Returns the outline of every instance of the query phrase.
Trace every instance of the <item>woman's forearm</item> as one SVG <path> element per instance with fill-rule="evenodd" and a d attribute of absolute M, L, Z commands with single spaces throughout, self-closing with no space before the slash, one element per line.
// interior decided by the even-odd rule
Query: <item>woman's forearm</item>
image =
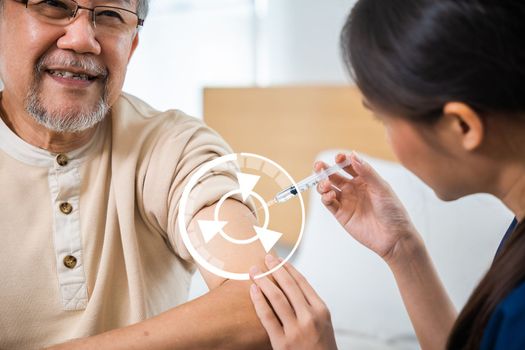
<path fill-rule="evenodd" d="M 425 246 L 420 237 L 412 234 L 409 238 L 404 239 L 397 244 L 391 257 L 387 262 L 393 273 L 405 305 L 422 349 L 427 350 L 444 349 L 449 334 L 457 317 L 457 313 L 441 281 Z"/>

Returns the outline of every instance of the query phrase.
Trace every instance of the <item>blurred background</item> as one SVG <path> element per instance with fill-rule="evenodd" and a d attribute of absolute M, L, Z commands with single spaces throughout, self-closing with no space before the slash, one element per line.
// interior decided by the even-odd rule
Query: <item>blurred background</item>
<path fill-rule="evenodd" d="M 204 87 L 291 85 L 304 84 L 345 84 L 347 80 L 339 57 L 338 36 L 346 15 L 354 2 L 352 0 L 151 0 L 151 11 L 140 34 L 141 42 L 130 64 L 125 86 L 125 90 L 140 97 L 159 109 L 177 108 L 197 117 L 202 117 L 202 92 Z"/>

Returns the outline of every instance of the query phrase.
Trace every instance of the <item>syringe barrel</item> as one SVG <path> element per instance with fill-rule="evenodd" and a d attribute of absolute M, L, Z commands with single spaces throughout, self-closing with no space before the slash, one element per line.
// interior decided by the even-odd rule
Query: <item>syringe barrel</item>
<path fill-rule="evenodd" d="M 341 164 L 337 164 L 318 173 L 312 175 L 301 181 L 297 183 L 297 187 L 292 186 L 278 193 L 274 198 L 275 202 L 282 203 L 287 201 L 297 196 L 298 193 L 303 192 L 317 185 L 324 180 L 341 169 L 351 164 L 350 159 L 348 158 Z"/>
<path fill-rule="evenodd" d="M 321 175 L 315 174 L 297 183 L 297 188 L 296 186 L 292 186 L 278 193 L 275 198 L 274 198 L 276 202 L 281 203 L 285 202 L 295 197 L 300 193 L 304 192 L 310 188 L 316 186 L 318 183 L 327 178 L 327 176 L 323 174 Z"/>

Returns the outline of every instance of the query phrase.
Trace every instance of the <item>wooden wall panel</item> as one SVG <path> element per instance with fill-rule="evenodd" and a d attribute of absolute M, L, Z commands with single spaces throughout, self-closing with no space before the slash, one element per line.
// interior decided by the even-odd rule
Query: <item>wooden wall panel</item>
<path fill-rule="evenodd" d="M 395 160 L 386 140 L 383 126 L 362 106 L 361 97 L 357 89 L 352 87 L 326 86 L 307 87 L 241 88 L 205 88 L 204 93 L 204 119 L 207 124 L 221 134 L 236 152 L 247 152 L 259 154 L 275 161 L 284 167 L 297 181 L 312 173 L 312 165 L 317 155 L 324 150 L 333 149 L 355 150 L 382 159 Z M 285 226 L 292 232 L 299 226 L 296 222 L 289 222 L 286 212 L 281 210 L 270 218 L 277 228 Z M 288 241 L 292 241 L 293 237 L 288 236 Z M 308 194 L 305 198 L 307 204 Z"/>

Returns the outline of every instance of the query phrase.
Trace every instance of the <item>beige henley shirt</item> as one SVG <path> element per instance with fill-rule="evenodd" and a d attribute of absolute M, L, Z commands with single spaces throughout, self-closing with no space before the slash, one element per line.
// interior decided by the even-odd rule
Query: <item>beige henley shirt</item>
<path fill-rule="evenodd" d="M 201 122 L 178 111 L 157 112 L 137 98 L 122 93 L 108 118 L 98 126 L 96 134 L 88 145 L 67 154 L 53 154 L 26 143 L 15 134 L 0 120 L 0 303 L 0 349 L 33 349 L 95 334 L 144 320 L 186 301 L 191 276 L 194 269 L 192 260 L 184 246 L 178 231 L 177 216 L 178 203 L 185 184 L 193 172 L 203 163 L 232 152 L 220 137 Z M 234 178 L 227 174 L 214 174 L 200 183 L 207 191 L 199 191 L 194 211 L 214 203 L 225 193 L 238 186 Z"/>

